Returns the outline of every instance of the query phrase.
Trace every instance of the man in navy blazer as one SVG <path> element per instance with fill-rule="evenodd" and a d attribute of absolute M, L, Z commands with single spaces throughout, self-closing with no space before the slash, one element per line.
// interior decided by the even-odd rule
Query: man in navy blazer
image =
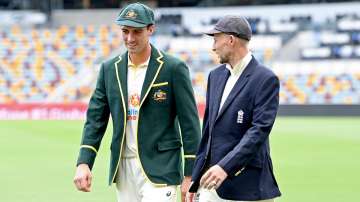
<path fill-rule="evenodd" d="M 272 162 L 270 156 L 269 135 L 275 120 L 279 103 L 279 80 L 273 72 L 261 64 L 251 55 L 248 46 L 252 34 L 249 23 L 245 18 L 237 16 L 226 16 L 217 22 L 213 30 L 205 33 L 214 37 L 213 50 L 219 57 L 221 65 L 210 73 L 208 79 L 205 114 L 203 124 L 203 134 L 200 146 L 196 156 L 192 178 L 192 183 L 187 196 L 188 201 L 210 202 L 239 201 L 272 201 L 281 194 L 274 176 Z"/>

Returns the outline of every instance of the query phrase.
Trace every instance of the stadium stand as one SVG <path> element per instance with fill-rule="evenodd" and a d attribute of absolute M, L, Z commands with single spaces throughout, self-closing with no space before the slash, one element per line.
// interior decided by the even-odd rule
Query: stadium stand
<path fill-rule="evenodd" d="M 280 104 L 340 104 L 349 105 L 360 104 L 360 17 L 350 11 L 344 14 L 344 8 L 355 9 L 360 6 L 356 3 L 347 5 L 339 4 L 321 8 L 327 18 L 319 20 L 319 14 L 309 6 L 297 7 L 302 12 L 296 13 L 291 7 L 287 8 L 261 7 L 245 9 L 239 7 L 225 8 L 197 9 L 158 9 L 156 35 L 150 40 L 160 48 L 181 58 L 189 65 L 197 100 L 200 106 L 205 103 L 206 82 L 209 71 L 217 65 L 218 60 L 215 54 L 211 51 L 212 43 L 212 38 L 201 33 L 208 29 L 224 14 L 235 14 L 241 11 L 249 20 L 254 33 L 250 46 L 254 55 L 274 70 L 281 80 Z M 53 27 L 28 27 L 13 25 L 0 30 L 0 103 L 21 103 L 52 102 L 63 103 L 80 102 L 87 103 L 95 83 L 99 63 L 105 59 L 118 54 L 123 50 L 120 33 L 117 26 L 113 24 L 111 20 L 102 20 L 87 22 L 90 11 L 81 11 L 86 13 L 76 13 L 78 19 L 65 23 L 64 19 L 68 20 L 72 13 L 64 12 L 62 20 L 55 21 Z M 113 19 L 114 12 L 104 12 L 100 15 Z M 268 16 L 258 11 L 275 14 Z M 58 12 L 55 16 L 62 16 Z"/>
<path fill-rule="evenodd" d="M 94 62 L 103 57 L 108 57 L 112 51 L 116 50 L 121 44 L 120 38 L 115 26 L 102 26 L 98 27 L 81 25 L 74 27 L 63 25 L 54 29 L 21 28 L 16 26 L 0 31 L 1 38 L 0 53 L 0 75 L 1 79 L 0 84 L 1 92 L 0 102 L 14 102 L 18 103 L 37 102 L 44 102 L 50 98 L 69 81 L 73 81 L 71 78 L 82 77 L 84 73 L 90 73 L 92 78 L 96 76 L 94 72 Z M 92 90 L 93 86 L 86 82 L 74 81 L 59 98 L 54 101 L 59 102 L 69 102 L 80 101 L 83 99 L 87 100 Z"/>

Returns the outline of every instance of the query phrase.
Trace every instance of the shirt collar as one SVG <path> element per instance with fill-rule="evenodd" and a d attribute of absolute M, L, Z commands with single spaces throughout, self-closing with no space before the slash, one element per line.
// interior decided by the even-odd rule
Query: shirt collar
<path fill-rule="evenodd" d="M 132 62 L 128 53 L 128 67 L 135 68 L 146 68 L 148 66 L 150 59 L 151 56 L 149 56 L 147 60 L 143 63 L 139 65 L 136 66 L 133 62 L 132 64 Z"/>
<path fill-rule="evenodd" d="M 251 52 L 249 51 L 244 58 L 241 59 L 234 67 L 235 68 L 231 68 L 230 64 L 226 64 L 226 68 L 230 71 L 231 76 L 238 76 L 242 73 L 245 68 L 250 62 L 252 58 Z"/>

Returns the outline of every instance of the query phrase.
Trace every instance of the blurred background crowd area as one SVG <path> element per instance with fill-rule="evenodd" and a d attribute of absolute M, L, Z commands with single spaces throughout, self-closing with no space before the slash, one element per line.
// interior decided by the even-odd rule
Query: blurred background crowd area
<path fill-rule="evenodd" d="M 360 105 L 360 3 L 354 2 L 312 1 L 308 0 L 292 1 L 253 0 L 237 1 L 192 0 L 180 1 L 159 1 L 140 1 L 156 9 L 156 32 L 150 41 L 157 47 L 184 60 L 189 67 L 196 98 L 199 105 L 205 104 L 207 74 L 218 65 L 218 58 L 212 51 L 212 38 L 201 34 L 206 30 L 210 29 L 217 20 L 225 15 L 234 14 L 246 17 L 250 22 L 253 32 L 250 48 L 254 56 L 269 67 L 279 76 L 281 84 L 280 104 L 297 105 L 311 104 L 316 105 Z M 10 1 L 0 0 L 0 94 L 0 104 L 37 103 L 87 103 L 95 86 L 96 79 L 101 62 L 121 54 L 126 50 L 121 40 L 120 28 L 113 22 L 122 6 L 133 1 L 101 1 L 89 0 L 77 1 L 63 0 L 35 1 L 16 0 Z"/>

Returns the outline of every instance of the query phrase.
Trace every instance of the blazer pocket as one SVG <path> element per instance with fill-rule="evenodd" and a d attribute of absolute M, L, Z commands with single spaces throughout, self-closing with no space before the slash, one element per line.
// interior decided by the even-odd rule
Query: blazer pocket
<path fill-rule="evenodd" d="M 151 86 L 153 87 L 157 87 L 164 86 L 168 85 L 168 82 L 163 82 L 159 83 L 155 83 Z"/>
<path fill-rule="evenodd" d="M 176 139 L 177 140 L 168 140 L 159 142 L 157 146 L 158 146 L 158 150 L 161 151 L 171 150 L 180 148 L 182 145 L 181 141 Z"/>
<path fill-rule="evenodd" d="M 251 159 L 249 163 L 248 162 L 248 166 L 256 167 L 258 168 L 262 168 L 263 166 L 262 159 L 258 158 L 260 157 L 256 157 L 252 159 Z"/>

